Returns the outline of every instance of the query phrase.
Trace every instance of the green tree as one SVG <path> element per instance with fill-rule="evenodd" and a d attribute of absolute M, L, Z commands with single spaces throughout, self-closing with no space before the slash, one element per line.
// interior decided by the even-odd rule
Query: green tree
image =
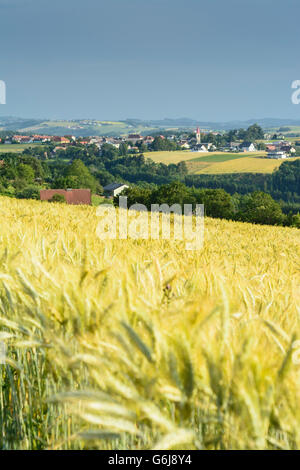
<path fill-rule="evenodd" d="M 299 214 L 294 214 L 292 217 L 292 221 L 291 226 L 300 229 L 300 214 L 298 213 Z"/>
<path fill-rule="evenodd" d="M 33 169 L 30 165 L 22 163 L 20 163 L 17 170 L 19 179 L 26 181 L 27 183 L 31 183 L 33 182 L 35 177 L 35 173 Z"/>
<path fill-rule="evenodd" d="M 196 190 L 193 190 L 196 200 L 198 204 L 204 204 L 205 215 L 210 217 L 219 218 L 225 218 L 229 219 L 232 218 L 233 210 L 234 206 L 231 197 L 225 190 L 221 189 L 200 189 Z"/>
<path fill-rule="evenodd" d="M 74 189 L 85 188 L 91 189 L 93 193 L 100 191 L 101 187 L 95 178 L 81 160 L 76 159 L 67 167 L 65 177 L 66 175 L 66 180 L 67 184 L 70 183 L 70 187 Z"/>
<path fill-rule="evenodd" d="M 61 203 L 66 203 L 66 200 L 64 195 L 60 194 L 54 194 L 50 200 L 50 202 Z"/>
<path fill-rule="evenodd" d="M 273 225 L 279 225 L 283 223 L 284 217 L 280 205 L 276 202 L 273 199 L 270 195 L 260 191 L 256 191 L 248 195 L 242 196 L 239 209 L 237 216 L 238 219 L 245 222 Z"/>
<path fill-rule="evenodd" d="M 124 142 L 123 141 L 120 145 L 119 150 L 119 155 L 122 156 L 126 156 L 128 152 L 128 144 Z"/>
<path fill-rule="evenodd" d="M 151 200 L 152 203 L 173 205 L 174 204 L 192 204 L 196 202 L 195 198 L 191 194 L 190 189 L 186 187 L 183 183 L 175 181 L 175 182 L 168 184 L 160 186 L 153 194 Z"/>
<path fill-rule="evenodd" d="M 30 185 L 21 190 L 16 193 L 16 197 L 20 199 L 32 199 L 39 200 L 40 198 L 40 189 L 38 186 Z"/>

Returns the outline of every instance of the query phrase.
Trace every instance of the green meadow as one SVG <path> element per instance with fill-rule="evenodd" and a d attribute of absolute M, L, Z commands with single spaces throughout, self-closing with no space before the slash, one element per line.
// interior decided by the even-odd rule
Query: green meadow
<path fill-rule="evenodd" d="M 40 146 L 41 144 L 36 143 L 32 143 L 30 144 L 0 144 L 0 153 L 6 153 L 13 152 L 20 153 L 29 148 L 32 147 Z"/>

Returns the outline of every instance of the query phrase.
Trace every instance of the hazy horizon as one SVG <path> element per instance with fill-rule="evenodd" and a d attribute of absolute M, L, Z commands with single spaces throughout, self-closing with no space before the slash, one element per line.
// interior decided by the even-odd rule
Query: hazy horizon
<path fill-rule="evenodd" d="M 136 117 L 129 117 L 122 119 L 110 119 L 100 118 L 96 116 L 90 116 L 72 117 L 64 119 L 59 117 L 55 118 L 49 118 L 49 116 L 32 117 L 32 116 L 11 115 L 1 114 L 0 112 L 0 121 L 4 119 L 20 119 L 25 120 L 50 121 L 56 122 L 63 121 L 72 121 L 91 120 L 105 122 L 137 121 L 145 122 L 149 122 L 170 121 L 174 121 L 187 120 L 202 123 L 220 124 L 241 123 L 257 123 L 263 121 L 269 121 L 273 120 L 282 121 L 282 125 L 285 125 L 285 121 L 294 121 L 300 124 L 300 118 L 278 117 L 259 117 L 255 118 L 239 119 L 217 120 L 218 119 L 211 120 L 203 119 L 191 118 L 187 116 L 171 117 L 163 117 L 158 119 L 154 118 L 148 119 L 146 118 L 144 119 Z"/>
<path fill-rule="evenodd" d="M 7 105 L 0 105 L 0 116 L 12 116 L 37 119 L 79 119 L 122 120 L 129 119 L 154 120 L 187 118 L 200 121 L 219 122 L 255 120 L 269 118 L 300 120 L 300 106 L 291 104 L 292 82 L 300 78 L 300 68 L 295 58 L 298 44 L 298 15 L 300 8 L 298 0 L 211 0 L 207 2 L 200 0 L 53 0 L 50 4 L 45 0 L 0 0 L 1 28 L 0 32 L 1 56 L 0 79 L 7 83 Z"/>

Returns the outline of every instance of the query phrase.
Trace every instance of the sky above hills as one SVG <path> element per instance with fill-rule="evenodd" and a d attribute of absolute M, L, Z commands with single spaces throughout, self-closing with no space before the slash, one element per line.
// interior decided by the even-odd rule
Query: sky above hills
<path fill-rule="evenodd" d="M 9 115 L 37 118 L 92 118 L 114 120 L 130 118 L 153 119 L 187 117 L 202 120 L 216 121 L 265 117 L 300 118 L 300 107 L 291 103 L 291 83 L 300 78 L 299 0 L 50 0 L 0 0 L 0 79 L 7 83 L 7 105 L 0 105 L 0 116 Z"/>

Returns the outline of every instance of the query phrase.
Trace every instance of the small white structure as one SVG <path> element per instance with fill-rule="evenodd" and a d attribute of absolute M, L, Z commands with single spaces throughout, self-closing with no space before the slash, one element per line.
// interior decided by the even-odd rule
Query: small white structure
<path fill-rule="evenodd" d="M 241 144 L 238 142 L 230 142 L 229 147 L 230 150 L 233 151 L 239 151 L 240 147 Z"/>
<path fill-rule="evenodd" d="M 198 144 L 200 145 L 196 145 L 193 149 L 192 151 L 195 152 L 208 152 L 208 147 L 207 147 L 203 144 Z"/>
<path fill-rule="evenodd" d="M 121 193 L 124 189 L 130 187 L 122 183 L 111 183 L 103 188 L 104 192 L 104 194 L 108 197 L 114 197 Z"/>
<path fill-rule="evenodd" d="M 184 142 L 180 144 L 180 147 L 184 149 L 190 149 L 190 146 L 188 142 Z"/>
<path fill-rule="evenodd" d="M 256 148 L 254 144 L 250 142 L 245 142 L 241 144 L 240 148 L 242 152 L 255 152 L 257 151 Z"/>
<path fill-rule="evenodd" d="M 287 158 L 287 154 L 283 151 L 272 151 L 267 154 L 267 158 L 274 159 L 285 159 Z"/>

